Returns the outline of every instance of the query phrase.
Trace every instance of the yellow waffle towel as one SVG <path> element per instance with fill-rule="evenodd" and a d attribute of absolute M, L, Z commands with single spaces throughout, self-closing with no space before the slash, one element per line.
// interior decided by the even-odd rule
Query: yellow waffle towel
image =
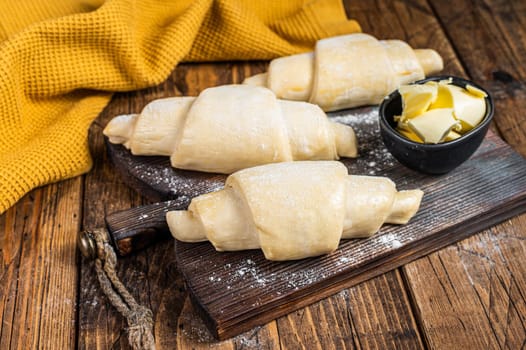
<path fill-rule="evenodd" d="M 340 0 L 173 0 L 56 0 L 50 1 L 28 0 L 0 0 L 0 117 L 0 213 L 4 212 L 25 194 L 36 187 L 79 175 L 88 171 L 92 165 L 87 142 L 87 134 L 90 124 L 109 102 L 113 92 L 140 89 L 161 83 L 180 61 L 197 61 L 266 59 L 311 50 L 317 39 L 361 30 L 354 20 L 348 20 Z"/>

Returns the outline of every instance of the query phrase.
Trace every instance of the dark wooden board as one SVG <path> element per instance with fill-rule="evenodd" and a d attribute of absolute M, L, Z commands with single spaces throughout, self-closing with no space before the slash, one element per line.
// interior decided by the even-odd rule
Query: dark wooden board
<path fill-rule="evenodd" d="M 217 253 L 209 243 L 191 244 L 176 242 L 175 251 L 178 266 L 183 275 L 192 298 L 211 332 L 220 339 L 225 339 L 298 309 L 372 277 L 393 269 L 440 248 L 462 239 L 526 210 L 526 161 L 491 131 L 477 152 L 465 163 L 450 173 L 439 176 L 424 175 L 405 168 L 390 156 L 383 146 L 377 130 L 377 107 L 352 110 L 330 114 L 332 119 L 354 126 L 360 145 L 360 157 L 356 159 L 342 159 L 351 174 L 389 176 L 402 189 L 421 188 L 425 193 L 420 210 L 410 223 L 403 226 L 387 225 L 371 238 L 342 241 L 337 251 L 325 256 L 290 262 L 272 262 L 265 260 L 260 251 Z M 110 156 L 115 166 L 131 186 L 152 200 L 160 200 L 184 197 L 190 198 L 198 194 L 221 188 L 224 176 L 171 169 L 167 157 L 134 157 L 122 147 L 108 144 Z"/>

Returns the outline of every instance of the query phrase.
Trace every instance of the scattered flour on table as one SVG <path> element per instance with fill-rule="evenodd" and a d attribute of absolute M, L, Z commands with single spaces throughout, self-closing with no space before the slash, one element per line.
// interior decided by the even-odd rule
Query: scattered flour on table
<path fill-rule="evenodd" d="M 293 272 L 289 271 L 282 271 L 278 273 L 273 272 L 269 273 L 261 269 L 253 259 L 245 259 L 235 264 L 226 264 L 224 268 L 230 270 L 229 281 L 226 281 L 227 285 L 236 284 L 242 282 L 243 286 L 250 288 L 271 287 L 277 283 L 283 283 L 289 288 L 296 290 L 303 286 L 311 284 L 325 278 L 326 275 L 323 269 L 315 267 Z"/>
<path fill-rule="evenodd" d="M 256 349 L 260 346 L 258 333 L 261 328 L 260 325 L 246 332 L 224 341 L 220 341 L 216 340 L 205 325 L 200 316 L 194 312 L 183 312 L 180 317 L 181 317 L 179 331 L 187 340 L 187 345 L 198 344 L 200 349 L 202 345 L 212 349 L 215 348 L 224 348 L 226 344 L 235 344 L 244 349 Z"/>
<path fill-rule="evenodd" d="M 193 197 L 199 194 L 215 191 L 224 188 L 224 182 L 221 176 L 215 176 L 211 174 L 208 176 L 195 176 L 192 174 L 188 174 L 184 171 L 171 167 L 168 160 L 157 164 L 146 163 L 142 164 L 135 158 L 127 158 L 128 165 L 128 169 L 134 169 L 138 177 L 146 184 L 150 184 L 154 187 L 159 186 L 169 189 L 169 194 L 174 197 L 185 196 Z"/>
<path fill-rule="evenodd" d="M 297 290 L 302 287 L 316 283 L 329 277 L 329 274 L 347 269 L 361 259 L 360 255 L 355 256 L 343 255 L 341 249 L 332 253 L 332 256 L 327 256 L 328 261 L 312 264 L 304 268 L 297 270 L 286 267 L 278 271 L 274 272 L 267 271 L 266 265 L 260 266 L 256 261 L 250 258 L 242 259 L 236 262 L 230 263 L 226 263 L 223 267 L 225 274 L 212 268 L 207 277 L 208 281 L 234 293 L 238 293 L 239 289 L 268 288 L 267 291 L 273 293 L 277 296 L 281 295 L 281 288 L 277 288 L 274 292 L 272 287 L 281 286 L 288 290 Z M 289 262 L 294 264 L 297 262 Z M 328 268 L 329 264 L 332 268 Z"/>
<path fill-rule="evenodd" d="M 180 176 L 174 175 L 177 171 L 176 169 L 169 167 L 164 167 L 162 168 L 153 168 L 145 171 L 147 177 L 151 182 L 166 185 L 175 194 L 182 194 L 186 195 L 195 193 L 197 188 L 204 190 L 198 192 L 210 192 L 218 190 L 224 187 L 222 182 L 215 182 L 213 183 L 207 178 L 199 180 L 198 178 Z"/>
<path fill-rule="evenodd" d="M 375 175 L 387 168 L 394 166 L 395 162 L 394 158 L 384 146 L 379 130 L 378 119 L 378 107 L 367 107 L 369 108 L 354 109 L 328 113 L 328 116 L 331 121 L 341 123 L 350 126 L 354 129 L 358 142 L 359 157 L 355 159 L 350 159 L 345 162 L 352 172 L 352 173 L 364 175 Z"/>
<path fill-rule="evenodd" d="M 381 243 L 384 245 L 394 249 L 399 248 L 403 245 L 402 244 L 399 239 L 398 235 L 391 233 L 387 233 L 389 234 L 384 234 L 379 237 Z"/>
<path fill-rule="evenodd" d="M 180 315 L 178 330 L 181 334 L 191 342 L 195 342 L 199 344 L 208 343 L 210 347 L 221 344 L 217 342 L 204 323 L 200 316 L 196 313 L 194 309 L 189 312 L 183 308 L 183 311 Z"/>
<path fill-rule="evenodd" d="M 355 159 L 349 159 L 345 162 L 351 173 L 366 175 L 376 175 L 385 169 L 394 166 L 395 160 L 384 146 L 379 132 L 378 121 L 378 107 L 365 108 L 328 113 L 329 120 L 353 127 L 358 140 L 359 157 Z M 213 268 L 208 277 L 209 282 L 226 287 L 227 291 L 236 292 L 238 287 L 249 288 L 259 288 L 263 287 L 271 289 L 275 284 L 283 284 L 288 288 L 296 290 L 306 285 L 315 283 L 326 278 L 326 273 L 323 268 L 315 266 L 299 271 L 289 271 L 285 269 L 277 273 L 265 271 L 252 259 L 246 258 L 234 263 L 227 263 L 222 267 L 229 272 L 226 276 L 213 271 L 218 267 Z M 206 189 L 207 192 L 222 189 L 222 180 L 212 184 L 209 179 L 189 179 L 174 172 L 178 171 L 164 164 L 155 165 L 150 164 L 140 169 L 147 182 L 165 185 L 177 196 L 195 193 L 195 188 Z M 192 317 L 192 320 L 186 320 L 183 332 L 196 338 L 198 342 L 207 342 L 214 346 L 212 337 L 202 322 L 198 317 Z M 335 267 L 345 269 L 359 261 L 362 257 L 342 255 L 333 257 Z M 257 329 L 234 338 L 237 343 L 249 347 L 257 343 Z M 399 248 L 402 244 L 395 234 L 385 234 L 379 238 L 381 243 L 392 248 Z M 280 291 L 275 291 L 276 295 L 280 296 Z M 142 166 L 134 164 L 136 168 Z M 258 306 L 256 301 L 253 306 Z"/>
<path fill-rule="evenodd" d="M 340 257 L 335 260 L 335 266 L 339 267 L 343 269 L 348 266 L 350 265 L 354 265 L 358 260 L 357 261 L 357 256 L 341 255 L 345 253 L 340 249 L 336 253 L 340 255 Z"/>

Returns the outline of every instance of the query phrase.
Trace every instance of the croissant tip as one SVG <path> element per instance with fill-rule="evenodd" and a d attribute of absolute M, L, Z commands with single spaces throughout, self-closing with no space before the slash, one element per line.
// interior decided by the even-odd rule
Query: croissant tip
<path fill-rule="evenodd" d="M 425 76 L 433 75 L 442 71 L 444 66 L 442 58 L 438 52 L 432 49 L 416 49 L 414 51 L 417 57 L 417 58 L 421 65 L 424 72 Z"/>
<path fill-rule="evenodd" d="M 120 115 L 115 117 L 111 120 L 109 122 L 103 130 L 103 135 L 107 136 L 112 143 L 120 144 L 124 144 L 130 139 L 138 114 L 128 114 L 126 115 Z"/>

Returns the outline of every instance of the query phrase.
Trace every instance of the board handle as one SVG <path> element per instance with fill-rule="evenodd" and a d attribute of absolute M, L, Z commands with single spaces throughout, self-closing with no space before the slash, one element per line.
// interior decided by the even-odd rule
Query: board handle
<path fill-rule="evenodd" d="M 165 217 L 167 211 L 187 209 L 191 199 L 184 197 L 180 198 L 168 201 L 142 206 L 115 212 L 106 216 L 105 220 L 106 224 L 107 240 L 113 247 L 119 256 L 125 256 L 142 249 L 156 242 L 171 237 Z M 95 259 L 97 255 L 96 244 L 92 229 L 80 232 L 78 239 L 78 246 L 82 254 L 87 258 Z"/>

